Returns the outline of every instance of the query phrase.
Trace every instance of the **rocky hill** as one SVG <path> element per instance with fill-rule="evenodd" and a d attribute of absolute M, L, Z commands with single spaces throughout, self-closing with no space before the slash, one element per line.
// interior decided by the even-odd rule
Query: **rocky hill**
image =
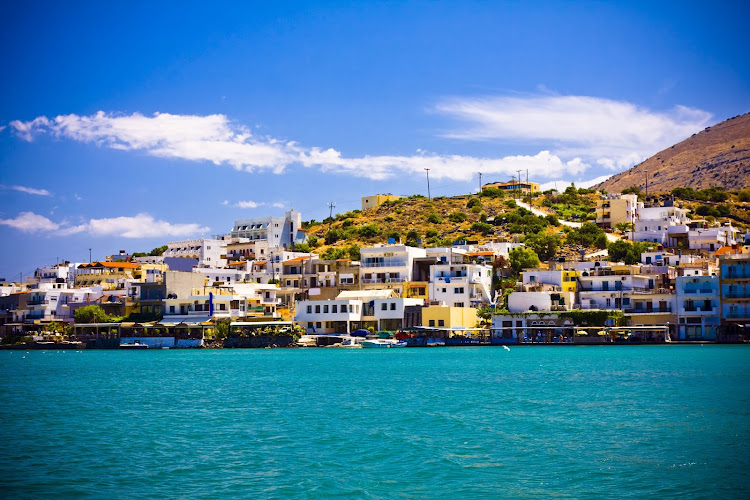
<path fill-rule="evenodd" d="M 689 187 L 700 189 L 717 186 L 733 191 L 750 188 L 750 113 L 746 113 L 707 128 L 691 137 L 660 152 L 628 170 L 614 176 L 594 188 L 613 192 L 620 191 L 634 185 L 645 191 L 647 175 L 648 177 L 648 193 L 670 192 L 674 187 Z"/>

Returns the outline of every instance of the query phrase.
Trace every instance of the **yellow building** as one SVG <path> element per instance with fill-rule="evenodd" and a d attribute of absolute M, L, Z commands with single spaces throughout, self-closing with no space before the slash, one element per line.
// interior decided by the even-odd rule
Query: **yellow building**
<path fill-rule="evenodd" d="M 138 279 L 140 276 L 141 265 L 129 262 L 95 262 L 88 264 L 80 264 L 76 270 L 75 286 L 80 287 L 101 285 L 104 290 L 120 289 L 124 288 L 126 279 Z"/>
<path fill-rule="evenodd" d="M 575 292 L 577 288 L 577 277 L 581 277 L 581 271 L 575 270 L 563 270 L 562 273 L 561 290 L 565 292 Z"/>
<path fill-rule="evenodd" d="M 423 281 L 415 281 L 413 282 L 408 282 L 404 283 L 403 296 L 405 298 L 414 298 L 428 300 L 429 282 Z"/>
<path fill-rule="evenodd" d="M 559 291 L 568 292 L 575 292 L 577 289 L 577 277 L 581 277 L 581 271 L 575 270 L 553 269 L 525 269 L 522 273 L 522 283 L 527 287 L 533 287 L 547 285 L 551 285 L 559 287 Z"/>
<path fill-rule="evenodd" d="M 601 227 L 608 227 L 612 228 L 619 223 L 634 223 L 637 209 L 637 196 L 634 194 L 607 196 L 601 199 L 597 200 L 596 211 L 596 223 Z"/>
<path fill-rule="evenodd" d="M 479 323 L 477 313 L 477 309 L 468 307 L 441 306 L 430 306 L 422 308 L 422 326 L 426 327 L 445 328 L 454 328 L 458 327 L 469 328 L 476 328 Z"/>
<path fill-rule="evenodd" d="M 362 207 L 362 211 L 369 209 L 375 208 L 379 206 L 383 203 L 387 201 L 395 201 L 404 197 L 388 194 L 379 194 L 371 196 L 361 198 Z"/>
<path fill-rule="evenodd" d="M 509 182 L 500 182 L 490 183 L 482 185 L 482 190 L 489 188 L 493 188 L 505 191 L 518 191 L 524 194 L 528 194 L 538 192 L 540 192 L 540 187 L 539 183 L 532 182 L 516 181 L 511 181 Z"/>

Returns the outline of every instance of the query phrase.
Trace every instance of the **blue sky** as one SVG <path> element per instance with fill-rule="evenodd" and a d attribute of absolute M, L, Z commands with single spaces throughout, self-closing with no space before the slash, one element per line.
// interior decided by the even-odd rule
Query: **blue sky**
<path fill-rule="evenodd" d="M 583 182 L 618 172 L 705 127 L 750 110 L 750 42 L 745 31 L 750 8 L 746 2 L 581 2 L 461 2 L 230 2 L 214 5 L 195 2 L 5 2 L 0 8 L 1 86 L 0 122 L 0 277 L 11 279 L 62 259 L 77 261 L 102 258 L 119 250 L 145 251 L 169 241 L 229 231 L 235 219 L 279 214 L 293 206 L 307 219 L 324 219 L 333 200 L 339 213 L 358 208 L 360 197 L 374 193 L 426 194 L 425 168 L 430 168 L 431 195 L 453 195 L 476 190 L 480 171 L 484 181 L 507 180 L 521 168 L 536 182 Z"/>

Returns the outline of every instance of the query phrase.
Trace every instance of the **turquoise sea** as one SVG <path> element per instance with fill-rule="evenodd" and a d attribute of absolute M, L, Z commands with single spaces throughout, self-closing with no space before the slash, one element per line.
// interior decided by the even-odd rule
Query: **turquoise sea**
<path fill-rule="evenodd" d="M 646 497 L 749 498 L 750 490 L 750 346 L 667 346 L 493 347 L 471 347 L 371 350 L 313 349 L 105 351 L 0 351 L 0 494 L 5 498 L 502 498 L 561 497 L 565 498 Z"/>

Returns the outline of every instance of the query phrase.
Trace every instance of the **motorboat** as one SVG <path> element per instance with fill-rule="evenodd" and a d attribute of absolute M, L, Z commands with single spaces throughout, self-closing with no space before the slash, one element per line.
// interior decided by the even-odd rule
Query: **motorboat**
<path fill-rule="evenodd" d="M 363 348 L 393 348 L 406 347 L 407 343 L 396 339 L 388 338 L 378 338 L 374 339 L 369 339 L 361 340 L 360 343 Z"/>
<path fill-rule="evenodd" d="M 133 342 L 135 343 L 121 343 L 119 346 L 120 349 L 136 350 L 147 349 L 149 348 L 148 344 L 143 343 L 145 344 L 139 343 L 141 342 L 137 340 Z"/>

